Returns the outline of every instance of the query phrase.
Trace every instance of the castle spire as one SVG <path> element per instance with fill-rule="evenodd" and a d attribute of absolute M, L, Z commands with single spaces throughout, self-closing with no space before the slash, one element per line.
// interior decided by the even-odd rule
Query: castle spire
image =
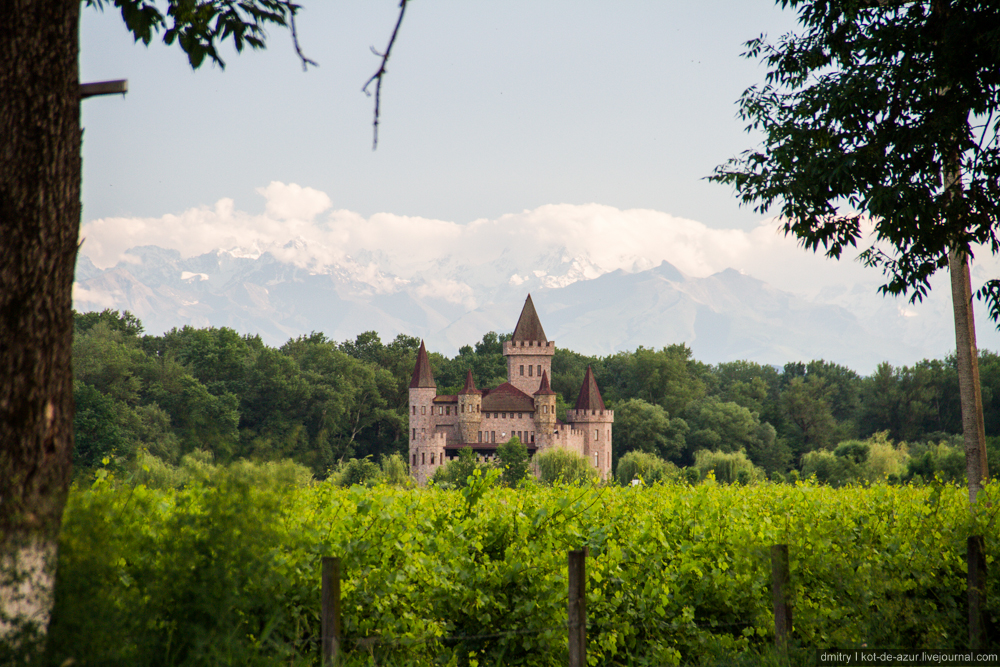
<path fill-rule="evenodd" d="M 476 394 L 482 393 L 476 389 L 471 371 L 472 370 L 467 370 L 467 375 L 463 389 L 459 393 L 459 395 Z"/>
<path fill-rule="evenodd" d="M 530 293 L 526 300 L 512 337 L 512 341 L 538 341 L 545 342 L 547 339 L 532 301 Z"/>
<path fill-rule="evenodd" d="M 575 405 L 575 410 L 605 410 L 605 406 L 591 368 L 592 367 L 588 365 L 579 396 Z"/>
<path fill-rule="evenodd" d="M 422 340 L 418 351 L 417 360 L 413 373 L 409 388 L 436 388 L 436 384 L 434 380 L 424 342 Z"/>
<path fill-rule="evenodd" d="M 555 395 L 556 393 L 551 389 L 547 374 L 547 372 L 543 370 L 540 387 L 533 395 Z"/>

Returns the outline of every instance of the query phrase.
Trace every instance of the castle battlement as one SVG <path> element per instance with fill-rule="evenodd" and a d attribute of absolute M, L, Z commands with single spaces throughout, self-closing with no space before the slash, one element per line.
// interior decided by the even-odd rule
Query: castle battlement
<path fill-rule="evenodd" d="M 605 409 L 603 410 L 597 410 L 593 409 L 589 410 L 583 409 L 579 410 L 573 409 L 567 409 L 566 413 L 568 422 L 601 422 L 614 420 L 614 411 Z"/>
<path fill-rule="evenodd" d="M 592 371 L 589 366 L 575 407 L 567 412 L 566 423 L 556 423 L 556 394 L 550 386 L 552 360 L 555 352 L 555 342 L 547 339 L 529 294 L 511 339 L 503 343 L 502 350 L 507 362 L 508 381 L 495 389 L 477 390 L 471 370 L 467 371 L 465 385 L 457 395 L 439 396 L 424 344 L 420 346 L 409 391 L 408 429 L 411 473 L 419 485 L 426 483 L 447 459 L 447 452 L 454 453 L 464 448 L 473 448 L 478 458 L 490 460 L 496 447 L 515 435 L 534 452 L 544 452 L 556 448 L 574 452 L 586 458 L 603 478 L 611 472 L 611 443 L 614 412 L 606 409 Z"/>

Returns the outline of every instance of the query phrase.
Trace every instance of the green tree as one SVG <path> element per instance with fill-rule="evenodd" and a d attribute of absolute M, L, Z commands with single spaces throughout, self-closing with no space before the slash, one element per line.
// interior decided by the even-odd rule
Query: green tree
<path fill-rule="evenodd" d="M 660 482 L 665 482 L 676 479 L 679 475 L 679 469 L 673 464 L 650 453 L 638 451 L 630 451 L 617 462 L 615 476 L 620 486 L 630 486 L 636 479 L 648 484 Z"/>
<path fill-rule="evenodd" d="M 820 448 L 830 448 L 836 444 L 838 433 L 837 424 L 827 399 L 826 386 L 824 381 L 815 377 L 795 377 L 789 383 L 782 394 L 781 401 L 787 419 L 794 429 L 795 442 L 800 453 Z"/>
<path fill-rule="evenodd" d="M 689 430 L 687 423 L 683 419 L 675 418 L 671 419 L 662 406 L 651 404 L 641 399 L 630 399 L 614 406 L 615 416 L 613 447 L 614 460 L 619 460 L 629 452 L 644 452 L 654 454 L 662 459 L 674 461 L 679 460 L 684 453 L 685 443 L 685 436 Z"/>
<path fill-rule="evenodd" d="M 516 487 L 520 481 L 529 474 L 530 458 L 526 447 L 516 435 L 506 442 L 499 445 L 496 451 L 497 466 L 502 470 L 502 480 L 505 485 L 511 487 Z"/>
<path fill-rule="evenodd" d="M 988 476 L 968 259 L 978 243 L 995 250 L 1000 244 L 995 227 L 1000 208 L 1000 79 L 1000 54 L 995 43 L 1000 24 L 1000 5 L 969 0 L 925 0 L 893 3 L 811 0 L 779 0 L 781 5 L 799 9 L 802 32 L 784 36 L 776 46 L 761 37 L 748 42 L 747 57 L 762 58 L 769 68 L 766 85 L 749 88 L 740 100 L 740 113 L 752 129 L 764 132 L 763 148 L 749 151 L 717 168 L 711 179 L 733 185 L 744 203 L 752 203 L 760 213 L 778 207 L 787 233 L 795 234 L 809 248 L 836 258 L 863 239 L 866 219 L 873 225 L 872 243 L 860 256 L 868 265 L 881 267 L 889 278 L 881 291 L 920 299 L 928 292 L 930 276 L 946 266 L 951 274 L 963 419 L 971 503 Z M 1000 313 L 1000 282 L 994 280 L 980 293 L 988 299 L 995 320 Z"/>
<path fill-rule="evenodd" d="M 585 457 L 572 451 L 556 447 L 535 455 L 535 461 L 539 471 L 540 478 L 543 483 L 550 484 L 561 481 L 568 483 L 584 483 L 597 481 L 597 473 Z"/>

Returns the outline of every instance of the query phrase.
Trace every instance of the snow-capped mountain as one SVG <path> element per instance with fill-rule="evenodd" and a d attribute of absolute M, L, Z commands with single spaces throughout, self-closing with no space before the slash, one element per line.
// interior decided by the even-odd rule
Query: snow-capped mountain
<path fill-rule="evenodd" d="M 388 341 L 400 332 L 425 339 L 430 349 L 453 355 L 461 345 L 477 342 L 486 331 L 512 331 L 525 296 L 530 291 L 549 338 L 561 346 L 590 355 L 686 342 L 696 358 L 708 362 L 742 359 L 774 364 L 822 357 L 868 373 L 881 361 L 907 365 L 927 356 L 942 356 L 949 348 L 951 321 L 947 310 L 910 307 L 875 294 L 874 286 L 826 290 L 812 299 L 787 293 L 731 268 L 707 277 L 689 277 L 665 261 L 654 267 L 637 260 L 631 270 L 605 271 L 593 261 L 554 251 L 530 256 L 509 248 L 487 263 L 452 255 L 399 276 L 379 251 L 368 251 L 322 263 L 297 261 L 303 241 L 297 240 L 278 248 L 233 248 L 184 259 L 178 251 L 151 246 L 133 247 L 117 265 L 103 271 L 82 255 L 76 273 L 75 305 L 78 310 L 128 309 L 141 318 L 150 334 L 181 326 L 227 326 L 245 333 L 259 333 L 270 345 L 279 345 L 289 338 L 319 330 L 334 340 L 352 339 L 359 333 L 373 329 Z M 997 334 L 981 324 L 980 346 L 997 348 Z"/>

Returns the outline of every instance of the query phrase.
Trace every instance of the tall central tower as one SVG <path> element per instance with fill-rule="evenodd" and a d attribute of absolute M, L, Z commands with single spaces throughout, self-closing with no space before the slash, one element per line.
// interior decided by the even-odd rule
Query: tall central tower
<path fill-rule="evenodd" d="M 555 350 L 554 342 L 547 339 L 529 293 L 516 326 L 511 340 L 503 343 L 503 355 L 507 358 L 508 376 L 510 384 L 529 395 L 533 395 L 540 389 L 543 374 L 551 377 L 551 363 Z"/>

